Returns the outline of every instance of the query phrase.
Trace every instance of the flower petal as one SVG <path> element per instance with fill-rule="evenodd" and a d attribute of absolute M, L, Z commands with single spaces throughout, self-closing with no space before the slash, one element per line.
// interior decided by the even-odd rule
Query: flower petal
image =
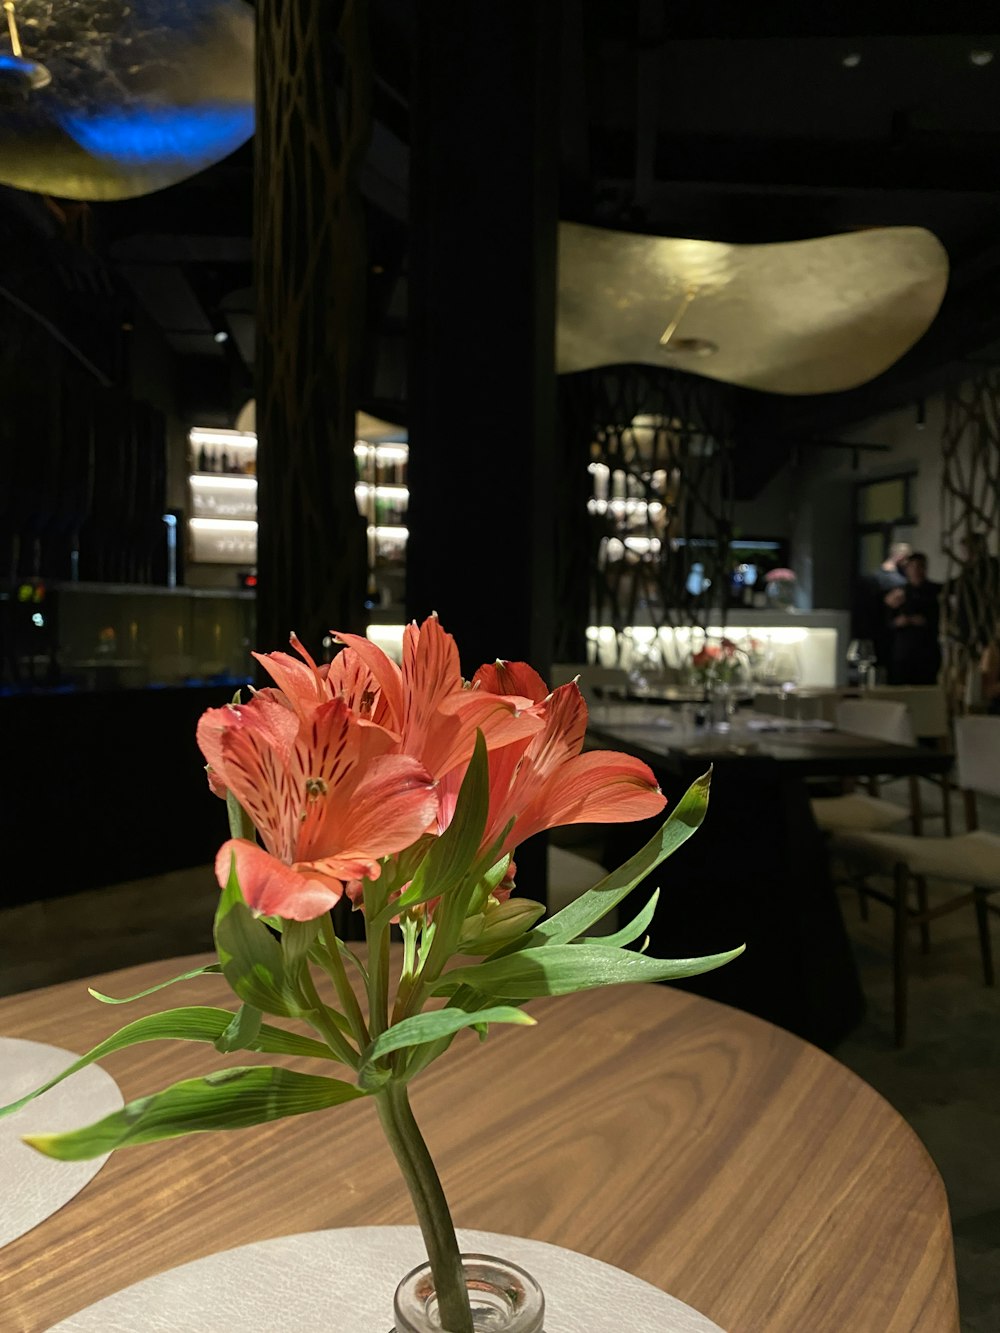
<path fill-rule="evenodd" d="M 331 662 L 327 678 L 331 696 L 341 698 L 356 716 L 390 728 L 394 728 L 394 720 L 381 687 L 367 663 L 353 649 L 343 649 Z"/>
<path fill-rule="evenodd" d="M 521 662 L 511 662 L 498 659 L 495 663 L 482 665 L 473 676 L 473 685 L 494 694 L 525 697 L 536 703 L 545 699 L 549 693 L 548 687 L 537 672 L 528 664 Z"/>
<path fill-rule="evenodd" d="M 374 876 L 368 867 L 380 857 L 398 852 L 414 843 L 438 817 L 438 796 L 431 776 L 418 761 L 409 756 L 387 755 L 365 761 L 358 769 L 359 778 L 348 800 L 329 799 L 335 795 L 331 789 L 323 820 L 309 840 L 310 850 L 302 849 L 301 860 L 307 860 L 338 878 L 359 879 L 365 875 Z"/>
<path fill-rule="evenodd" d="M 215 865 L 216 876 L 221 888 L 227 883 L 233 856 L 242 894 L 250 909 L 258 914 L 302 921 L 310 920 L 322 915 L 337 903 L 343 894 L 343 884 L 324 880 L 315 874 L 303 873 L 286 865 L 255 844 L 243 839 L 232 839 L 223 844 L 217 855 Z"/>
<path fill-rule="evenodd" d="M 276 854 L 282 854 L 275 843 L 281 841 L 282 807 L 287 794 L 282 780 L 299 731 L 299 719 L 277 691 L 266 690 L 256 693 L 248 704 L 230 705 L 206 711 L 199 720 L 196 740 L 213 772 L 215 789 L 222 787 L 232 791 Z"/>
<path fill-rule="evenodd" d="M 404 716 L 402 677 L 399 666 L 394 662 L 375 644 L 364 636 L 336 631 L 331 631 L 334 638 L 345 645 L 345 651 L 354 652 L 369 669 L 378 685 L 392 719 L 385 724 L 397 731 L 401 730 Z"/>
<path fill-rule="evenodd" d="M 290 642 L 304 660 L 300 660 L 285 653 L 277 652 L 267 654 L 253 653 L 254 658 L 265 668 L 296 712 L 304 716 L 311 710 L 332 696 L 326 684 L 327 666 L 318 667 L 295 634 L 291 634 Z"/>

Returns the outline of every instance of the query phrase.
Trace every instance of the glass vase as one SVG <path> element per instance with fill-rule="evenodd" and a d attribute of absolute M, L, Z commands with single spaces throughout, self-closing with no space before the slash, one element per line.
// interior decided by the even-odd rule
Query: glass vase
<path fill-rule="evenodd" d="M 737 695 L 728 682 L 715 681 L 711 684 L 708 695 L 707 714 L 708 725 L 715 731 L 726 732 L 730 730 L 736 709 Z"/>
<path fill-rule="evenodd" d="M 544 1298 L 540 1287 L 526 1271 L 507 1261 L 487 1255 L 463 1254 L 461 1258 L 472 1309 L 475 1333 L 543 1333 Z M 395 1326 L 391 1333 L 454 1333 L 441 1326 L 430 1263 L 425 1263 L 408 1273 L 397 1287 L 394 1303 Z"/>
<path fill-rule="evenodd" d="M 766 591 L 768 602 L 771 607 L 786 610 L 793 609 L 795 604 L 795 585 L 792 581 L 780 580 L 774 580 L 767 584 Z"/>

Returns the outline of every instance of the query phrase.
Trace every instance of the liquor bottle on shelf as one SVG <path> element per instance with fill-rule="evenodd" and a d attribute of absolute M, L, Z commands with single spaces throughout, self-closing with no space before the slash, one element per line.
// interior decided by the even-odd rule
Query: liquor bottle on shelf
<path fill-rule="evenodd" d="M 203 443 L 198 450 L 196 465 L 197 472 L 206 472 L 208 469 L 208 463 L 207 452 Z"/>
<path fill-rule="evenodd" d="M 221 453 L 219 471 L 224 474 L 228 473 L 230 469 L 229 456 L 224 447 Z"/>

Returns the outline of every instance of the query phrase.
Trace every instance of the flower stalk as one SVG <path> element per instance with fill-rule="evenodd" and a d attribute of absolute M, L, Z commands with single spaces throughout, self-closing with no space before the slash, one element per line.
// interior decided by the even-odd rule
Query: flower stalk
<path fill-rule="evenodd" d="M 411 1195 L 433 1273 L 441 1326 L 449 1333 L 474 1333 L 471 1310 L 458 1243 L 445 1194 L 431 1156 L 410 1107 L 406 1085 L 390 1081 L 376 1096 L 377 1111 L 385 1134 Z"/>

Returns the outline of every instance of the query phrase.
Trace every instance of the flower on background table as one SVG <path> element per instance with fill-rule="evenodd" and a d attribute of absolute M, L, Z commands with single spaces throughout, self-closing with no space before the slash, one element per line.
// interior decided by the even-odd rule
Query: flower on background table
<path fill-rule="evenodd" d="M 691 670 L 696 682 L 705 685 L 721 684 L 730 685 L 741 683 L 747 678 L 747 663 L 745 655 L 733 640 L 724 637 L 717 643 L 705 643 L 691 658 Z"/>
<path fill-rule="evenodd" d="M 764 582 L 769 584 L 774 583 L 796 583 L 797 577 L 792 569 L 785 567 L 778 567 L 767 572 L 764 577 Z"/>

